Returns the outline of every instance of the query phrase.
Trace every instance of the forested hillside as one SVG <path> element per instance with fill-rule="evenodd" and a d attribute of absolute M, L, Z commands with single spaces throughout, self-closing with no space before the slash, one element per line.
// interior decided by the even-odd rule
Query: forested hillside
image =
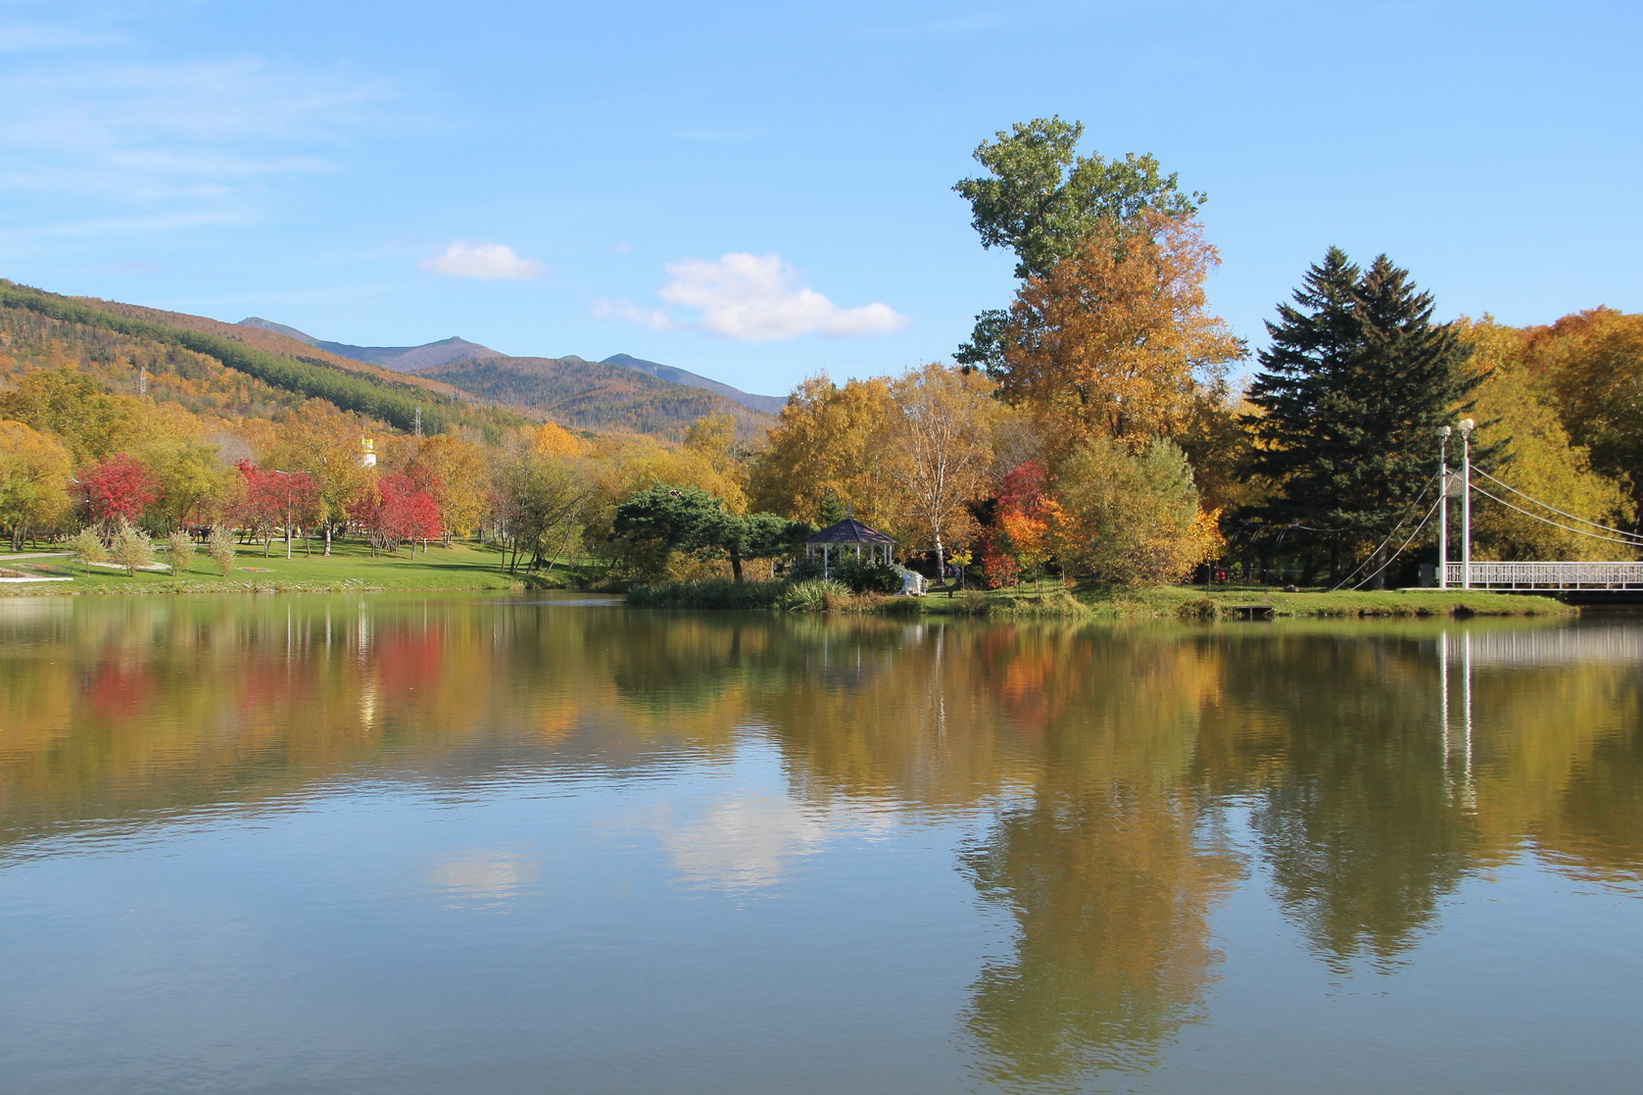
<path fill-rule="evenodd" d="M 17 374 L 41 367 L 69 367 L 85 373 L 115 392 L 144 391 L 160 401 L 174 400 L 191 411 L 225 417 L 271 417 L 315 397 L 406 431 L 415 428 L 419 418 L 424 432 L 441 432 L 449 425 L 464 425 L 491 437 L 519 421 L 512 413 L 478 405 L 451 387 L 418 378 L 399 377 L 376 367 L 337 357 L 274 333 L 110 302 L 70 298 L 0 281 L 0 375 Z"/>
<path fill-rule="evenodd" d="M 680 440 L 692 423 L 708 415 L 727 414 L 735 421 L 737 439 L 748 443 L 757 439 L 775 422 L 775 416 L 758 412 L 711 390 L 671 383 L 632 369 L 570 357 L 557 359 L 500 357 L 455 362 L 419 371 L 420 376 L 443 381 L 478 398 L 574 428 L 599 431 L 627 431 Z"/>

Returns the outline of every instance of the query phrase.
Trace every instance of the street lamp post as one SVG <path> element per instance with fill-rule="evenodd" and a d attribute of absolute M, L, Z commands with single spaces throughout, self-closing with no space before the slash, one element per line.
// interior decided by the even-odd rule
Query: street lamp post
<path fill-rule="evenodd" d="M 1471 536 L 1470 451 L 1470 438 L 1476 427 L 1475 421 L 1470 418 L 1460 420 L 1459 427 L 1463 442 L 1462 499 L 1462 587 L 1470 590 Z"/>
<path fill-rule="evenodd" d="M 1447 589 L 1448 533 L 1448 511 L 1449 473 L 1446 460 L 1446 448 L 1448 440 L 1453 432 L 1451 426 L 1445 425 L 1438 428 L 1437 432 L 1440 442 L 1440 481 L 1438 559 L 1438 586 L 1442 589 Z"/>

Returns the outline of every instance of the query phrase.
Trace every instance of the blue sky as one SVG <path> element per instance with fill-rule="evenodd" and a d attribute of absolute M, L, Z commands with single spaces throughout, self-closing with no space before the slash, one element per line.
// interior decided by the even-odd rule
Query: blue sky
<path fill-rule="evenodd" d="M 410 345 L 458 334 L 511 354 L 600 358 L 622 351 L 777 395 L 818 370 L 840 377 L 894 372 L 951 354 L 977 311 L 1009 302 L 1012 257 L 980 248 L 953 182 L 975 172 L 974 146 L 1015 122 L 1056 113 L 1087 124 L 1084 152 L 1149 152 L 1209 199 L 1202 216 L 1224 262 L 1210 283 L 1213 308 L 1257 344 L 1263 321 L 1331 244 L 1364 261 L 1385 251 L 1436 297 L 1440 317 L 1489 312 L 1506 323 L 1540 323 L 1597 304 L 1641 310 L 1638 95 L 1643 4 L 1611 2 L 1080 2 L 584 3 L 254 0 L 0 0 L 0 276 L 44 288 L 236 320 L 256 314 L 336 341 Z"/>

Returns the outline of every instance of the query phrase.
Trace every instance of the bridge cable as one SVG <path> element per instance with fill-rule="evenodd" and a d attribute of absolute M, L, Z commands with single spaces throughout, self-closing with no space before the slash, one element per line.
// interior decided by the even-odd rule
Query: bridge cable
<path fill-rule="evenodd" d="M 1380 575 L 1407 549 L 1428 523 L 1442 500 L 1441 493 L 1418 524 L 1411 532 L 1402 545 L 1375 571 L 1365 576 L 1352 590 L 1356 591 L 1366 584 Z"/>
<path fill-rule="evenodd" d="M 1559 509 L 1519 490 L 1481 469 L 1473 467 L 1474 473 L 1488 479 L 1516 495 L 1559 515 L 1606 532 L 1616 533 L 1630 539 L 1620 542 L 1628 542 L 1643 545 L 1643 536 L 1586 519 Z M 1527 515 L 1543 520 L 1547 520 L 1531 513 Z"/>
<path fill-rule="evenodd" d="M 1435 473 L 1423 485 L 1422 489 L 1410 503 L 1410 509 L 1400 520 L 1377 547 L 1370 552 L 1361 563 L 1334 587 L 1332 587 L 1331 592 L 1338 591 L 1354 578 L 1366 566 L 1372 561 L 1377 553 L 1387 545 L 1408 520 L 1423 499 L 1427 491 L 1438 478 Z M 1430 517 L 1430 510 L 1426 516 Z M 1424 526 L 1425 519 L 1421 522 Z"/>
<path fill-rule="evenodd" d="M 1575 534 L 1612 542 L 1620 543 L 1635 547 L 1639 545 L 1640 541 L 1607 536 L 1562 524 L 1524 509 L 1491 494 L 1474 484 L 1472 489 L 1477 493 L 1508 508 L 1539 521 L 1546 523 Z"/>

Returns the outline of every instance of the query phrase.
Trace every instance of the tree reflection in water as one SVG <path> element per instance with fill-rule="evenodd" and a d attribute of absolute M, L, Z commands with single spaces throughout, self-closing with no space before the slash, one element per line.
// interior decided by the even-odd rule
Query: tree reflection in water
<path fill-rule="evenodd" d="M 673 614 L 389 598 L 162 599 L 0 602 L 0 857 L 25 853 L 39 838 L 138 828 L 202 805 L 273 809 L 350 777 L 476 789 L 541 773 L 611 780 L 730 760 L 754 744 L 771 757 L 785 787 L 726 800 L 658 835 L 686 880 L 734 888 L 777 886 L 796 855 L 825 854 L 833 831 L 926 821 L 962 825 L 972 833 L 957 867 L 1013 930 L 1009 951 L 979 970 L 960 1024 L 986 1079 L 1048 1083 L 1152 1065 L 1201 1010 L 1216 967 L 1216 903 L 1243 877 L 1263 877 L 1303 946 L 1334 971 L 1394 968 L 1439 923 L 1445 898 L 1465 882 L 1529 854 L 1578 879 L 1635 891 L 1643 880 L 1643 630 L 1634 625 L 1410 624 L 1174 626 L 972 625 Z M 484 848 L 432 875 L 462 902 L 518 902 L 531 893 L 530 865 Z"/>

